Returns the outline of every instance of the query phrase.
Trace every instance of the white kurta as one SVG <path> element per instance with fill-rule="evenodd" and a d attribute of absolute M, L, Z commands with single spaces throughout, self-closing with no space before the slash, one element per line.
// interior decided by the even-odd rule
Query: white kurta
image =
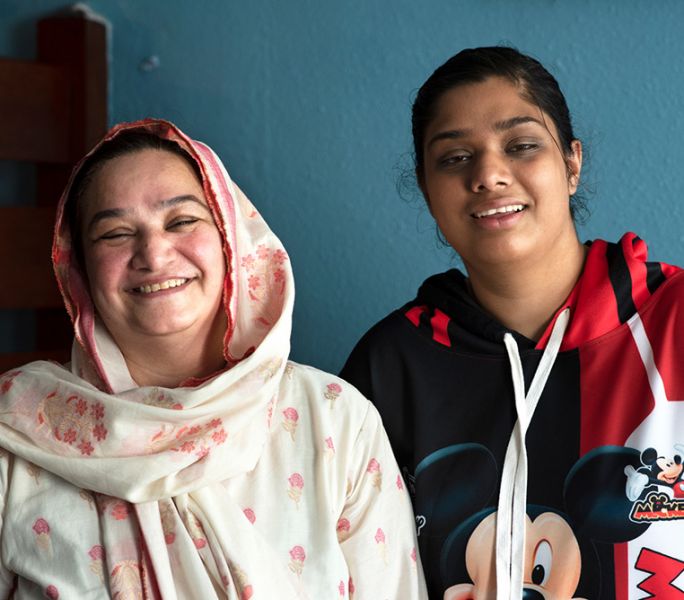
<path fill-rule="evenodd" d="M 221 496 L 225 494 L 225 519 L 239 519 L 264 540 L 268 554 L 262 556 L 258 574 L 233 565 L 234 598 L 275 598 L 261 593 L 259 583 L 276 566 L 283 569 L 301 597 L 316 600 L 352 598 L 369 600 L 422 598 L 422 575 L 416 554 L 410 502 L 376 410 L 350 384 L 311 368 L 288 363 L 281 385 L 281 400 L 273 407 L 268 442 L 254 470 L 213 486 L 217 511 L 222 511 Z M 2 506 L 0 597 L 5 599 L 16 584 L 15 599 L 34 598 L 96 599 L 111 598 L 109 580 L 117 579 L 118 598 L 143 598 L 138 571 L 143 567 L 134 544 L 123 550 L 124 559 L 113 564 L 107 558 L 99 514 L 114 527 L 130 527 L 135 536 L 141 535 L 129 512 L 136 510 L 145 535 L 163 534 L 178 599 L 230 597 L 230 576 L 212 555 L 202 523 L 208 516 L 195 514 L 193 501 L 186 494 L 172 501 L 160 501 L 161 522 L 156 523 L 135 505 L 107 496 L 91 494 L 24 460 L 3 452 L 0 462 L 0 499 Z M 185 586 L 184 569 L 208 569 L 213 589 L 196 590 Z M 193 545 L 175 548 L 187 528 Z M 240 556 L 240 538 L 233 540 L 235 556 Z M 185 529 L 173 526 L 176 517 L 188 524 Z M 126 583 L 128 571 L 135 571 L 129 588 Z M 228 512 L 236 505 L 242 513 Z"/>

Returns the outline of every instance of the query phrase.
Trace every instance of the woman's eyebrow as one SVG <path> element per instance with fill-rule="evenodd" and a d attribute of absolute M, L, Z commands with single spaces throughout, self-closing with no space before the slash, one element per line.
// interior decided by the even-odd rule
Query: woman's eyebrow
<path fill-rule="evenodd" d="M 535 123 L 545 128 L 545 124 L 538 119 L 534 117 L 525 115 L 526 116 L 517 116 L 501 121 L 496 122 L 494 125 L 494 130 L 499 131 L 504 131 L 512 128 L 522 124 L 531 123 Z"/>
<path fill-rule="evenodd" d="M 522 124 L 531 123 L 536 123 L 542 127 L 546 126 L 538 119 L 531 116 L 523 115 L 525 116 L 517 116 L 494 123 L 493 128 L 496 131 L 505 131 Z M 464 137 L 470 133 L 471 129 L 455 129 L 453 130 L 445 130 L 434 135 L 428 142 L 428 147 L 440 140 L 447 139 L 452 140 Z"/>
<path fill-rule="evenodd" d="M 208 206 L 195 196 L 191 194 L 184 194 L 159 201 L 154 206 L 155 210 L 159 210 L 187 202 L 194 202 L 210 213 Z M 105 219 L 121 217 L 131 212 L 130 209 L 115 208 L 100 210 L 92 217 L 88 226 L 88 230 L 91 230 L 96 224 Z"/>
<path fill-rule="evenodd" d="M 190 194 L 185 194 L 166 199 L 161 201 L 156 204 L 155 209 L 167 208 L 173 206 L 186 202 L 193 202 L 198 204 L 207 210 L 209 210 L 207 205 L 194 195 Z"/>

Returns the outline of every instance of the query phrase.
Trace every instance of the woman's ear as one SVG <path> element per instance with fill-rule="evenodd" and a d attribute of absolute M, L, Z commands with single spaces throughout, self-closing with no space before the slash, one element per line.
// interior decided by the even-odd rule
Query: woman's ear
<path fill-rule="evenodd" d="M 579 184 L 582 165 L 582 143 L 576 139 L 570 143 L 571 150 L 570 154 L 566 158 L 566 162 L 568 173 L 568 191 L 571 196 L 576 193 Z"/>

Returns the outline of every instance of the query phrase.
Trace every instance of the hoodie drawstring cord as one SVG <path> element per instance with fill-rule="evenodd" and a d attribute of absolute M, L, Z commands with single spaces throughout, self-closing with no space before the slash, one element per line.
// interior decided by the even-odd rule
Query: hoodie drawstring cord
<path fill-rule="evenodd" d="M 503 336 L 511 368 L 517 418 L 505 455 L 498 505 L 496 528 L 496 570 L 497 600 L 518 600 L 522 598 L 527 490 L 527 457 L 525 443 L 525 436 L 538 402 L 554 364 L 568 323 L 570 310 L 566 308 L 558 316 L 527 395 L 524 388 L 524 376 L 517 343 L 509 332 Z"/>

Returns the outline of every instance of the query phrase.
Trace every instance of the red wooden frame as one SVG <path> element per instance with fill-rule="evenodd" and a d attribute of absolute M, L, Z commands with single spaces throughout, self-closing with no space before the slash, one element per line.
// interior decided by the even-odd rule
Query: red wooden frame
<path fill-rule="evenodd" d="M 0 276 L 4 284 L 0 287 L 0 309 L 31 309 L 36 311 L 36 332 L 32 351 L 0 354 L 0 373 L 31 360 L 43 358 L 65 361 L 69 358 L 72 333 L 52 272 L 50 253 L 55 207 L 74 163 L 88 151 L 107 130 L 107 30 L 104 24 L 84 13 L 71 13 L 40 20 L 37 25 L 37 60 L 31 62 L 0 57 L 0 158 L 36 163 L 36 205 L 25 205 L 26 199 L 17 199 L 17 206 L 0 207 Z"/>

